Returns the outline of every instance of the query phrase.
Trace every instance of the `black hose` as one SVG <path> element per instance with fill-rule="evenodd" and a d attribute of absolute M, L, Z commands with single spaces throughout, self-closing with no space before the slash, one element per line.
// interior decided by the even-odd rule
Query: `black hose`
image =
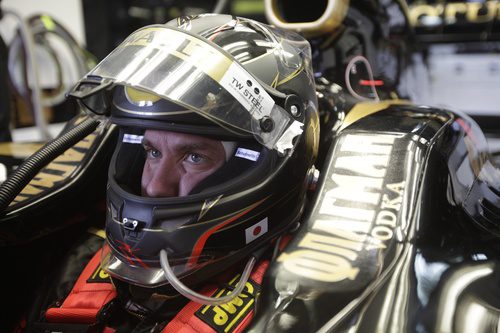
<path fill-rule="evenodd" d="M 0 186 L 0 216 L 5 215 L 5 211 L 10 204 L 22 190 L 35 176 L 39 171 L 55 158 L 63 153 L 68 149 L 94 131 L 101 122 L 94 119 L 88 119 L 60 136 L 50 141 L 22 163 Z"/>

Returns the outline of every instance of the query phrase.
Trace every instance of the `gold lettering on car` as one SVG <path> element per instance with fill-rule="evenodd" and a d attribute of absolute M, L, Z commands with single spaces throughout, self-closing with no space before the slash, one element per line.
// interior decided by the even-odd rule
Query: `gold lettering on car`
<path fill-rule="evenodd" d="M 409 18 L 412 25 L 417 26 L 426 26 L 425 21 L 422 19 L 426 17 L 442 20 L 442 23 L 447 24 L 454 24 L 460 19 L 464 20 L 468 22 L 478 24 L 491 22 L 500 19 L 500 1 L 492 1 L 478 2 L 439 3 L 434 5 L 428 4 L 417 4 L 409 6 Z M 431 20 L 431 22 L 436 22 L 436 20 Z"/>
<path fill-rule="evenodd" d="M 13 205 L 36 197 L 64 183 L 75 172 L 98 135 L 97 132 L 93 132 L 84 139 L 80 141 L 60 155 L 39 172 L 11 203 Z"/>
<path fill-rule="evenodd" d="M 387 247 L 386 243 L 394 237 L 394 229 L 397 225 L 398 215 L 402 205 L 405 182 L 387 182 L 387 170 L 391 163 L 393 146 L 399 135 L 390 135 L 347 134 L 338 142 L 331 169 L 325 181 L 325 190 L 320 195 L 314 219 L 309 226 L 308 232 L 304 234 L 295 247 L 288 252 L 284 251 L 278 259 L 288 272 L 317 281 L 332 282 L 356 279 L 361 268 L 356 265 L 361 252 L 372 250 L 382 250 Z"/>

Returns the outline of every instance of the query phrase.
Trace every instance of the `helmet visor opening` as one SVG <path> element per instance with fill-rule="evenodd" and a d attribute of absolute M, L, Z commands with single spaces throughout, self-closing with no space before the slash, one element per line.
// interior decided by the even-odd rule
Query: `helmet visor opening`
<path fill-rule="evenodd" d="M 153 200 L 170 198 L 174 200 L 180 196 L 190 196 L 198 194 L 222 191 L 235 182 L 245 184 L 257 181 L 261 174 L 269 163 L 269 150 L 254 140 L 249 140 L 229 142 L 224 142 L 218 139 L 213 139 L 208 136 L 187 134 L 192 137 L 200 138 L 200 142 L 205 139 L 218 142 L 222 151 L 222 157 L 221 165 L 195 183 L 187 193 L 170 196 L 155 196 Z M 160 141 L 163 137 L 153 142 L 148 143 L 149 133 L 170 133 L 171 137 L 185 134 L 171 131 L 132 127 L 122 127 L 111 169 L 110 175 L 121 189 L 134 196 L 142 196 L 145 200 L 148 196 L 142 187 L 144 174 L 147 161 L 147 155 L 153 153 L 145 149 L 156 149 L 164 145 Z M 173 149 L 194 149 L 182 151 L 183 157 L 191 162 L 190 158 L 211 158 L 203 156 L 205 152 L 202 147 L 197 150 L 198 141 L 195 140 L 169 145 Z M 177 166 L 155 166 L 152 162 L 153 168 L 163 168 L 159 171 L 153 175 L 165 175 L 175 171 Z M 181 158 L 180 155 L 161 157 L 177 159 Z M 223 148 L 225 143 L 232 147 L 227 149 Z M 163 153 L 160 148 L 159 154 Z M 211 150 L 206 150 L 209 154 Z"/>

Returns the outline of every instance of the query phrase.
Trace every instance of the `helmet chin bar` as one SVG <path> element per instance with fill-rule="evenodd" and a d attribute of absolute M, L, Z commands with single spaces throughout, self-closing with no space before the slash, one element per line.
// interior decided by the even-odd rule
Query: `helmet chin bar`
<path fill-rule="evenodd" d="M 169 264 L 167 253 L 163 248 L 160 252 L 160 263 L 167 279 L 172 286 L 181 294 L 187 298 L 197 303 L 214 306 L 225 304 L 230 302 L 242 292 L 244 287 L 250 276 L 250 274 L 256 262 L 256 257 L 251 256 L 244 269 L 240 279 L 233 291 L 227 295 L 219 298 L 209 297 L 198 293 L 190 289 L 177 278 L 173 272 Z"/>

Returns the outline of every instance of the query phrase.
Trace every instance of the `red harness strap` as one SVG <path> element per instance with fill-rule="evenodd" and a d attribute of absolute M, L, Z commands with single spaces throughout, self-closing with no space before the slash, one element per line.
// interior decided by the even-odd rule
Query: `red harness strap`
<path fill-rule="evenodd" d="M 264 274 L 267 269 L 269 264 L 269 260 L 263 260 L 253 270 L 249 280 L 246 284 L 243 292 L 229 303 L 218 306 L 208 306 L 193 302 L 189 302 L 161 332 L 168 333 L 173 332 L 180 333 L 217 332 L 242 332 L 250 322 L 253 316 L 253 306 L 260 291 L 260 287 Z M 201 290 L 201 294 L 206 296 L 219 297 L 229 293 L 231 291 L 224 288 L 217 289 L 216 285 L 208 285 Z M 228 283 L 233 286 L 236 285 L 239 275 Z"/>
<path fill-rule="evenodd" d="M 47 322 L 52 323 L 65 323 L 94 324 L 97 320 L 97 315 L 104 306 L 116 296 L 116 291 L 111 283 L 108 275 L 100 268 L 100 251 L 98 251 L 87 265 L 78 279 L 72 290 L 60 307 L 49 308 L 45 315 Z"/>

